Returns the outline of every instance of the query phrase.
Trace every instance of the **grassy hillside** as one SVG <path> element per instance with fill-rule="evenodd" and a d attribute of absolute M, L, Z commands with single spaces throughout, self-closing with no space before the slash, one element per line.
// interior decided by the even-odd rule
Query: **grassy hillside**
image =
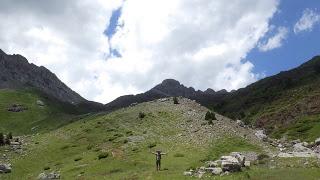
<path fill-rule="evenodd" d="M 181 100 L 183 104 L 175 105 L 170 101 L 159 103 L 144 103 L 140 105 L 120 110 L 107 115 L 96 115 L 88 117 L 51 132 L 29 137 L 24 141 L 28 142 L 27 151 L 25 156 L 13 159 L 14 172 L 2 177 L 10 179 L 18 179 L 19 177 L 34 178 L 45 169 L 56 170 L 60 171 L 64 179 L 73 179 L 80 176 L 84 179 L 170 179 L 185 179 L 182 174 L 187 168 L 201 166 L 205 161 L 233 151 L 263 151 L 255 137 L 248 134 L 247 139 L 243 138 L 248 132 L 235 125 L 229 120 L 219 116 L 219 122 L 212 126 L 205 125 L 204 115 L 207 110 L 191 101 Z M 155 172 L 155 156 L 150 152 L 155 150 L 160 149 L 169 154 L 163 158 L 163 172 Z M 139 112 L 143 112 L 147 115 L 142 119 L 138 117 Z M 99 159 L 99 155 L 108 154 L 107 158 Z"/>
<path fill-rule="evenodd" d="M 55 129 L 59 127 L 69 123 L 75 115 L 71 115 L 76 113 L 76 109 L 70 105 L 64 104 L 47 97 L 43 95 L 37 91 L 29 89 L 19 90 L 0 89 L 0 132 L 6 133 L 11 132 L 15 135 L 19 135 L 40 132 L 46 132 L 50 130 Z M 14 105 L 21 105 L 27 109 L 20 112 L 11 112 L 7 109 Z M 37 104 L 37 100 L 41 100 L 46 105 L 42 106 Z"/>
<path fill-rule="evenodd" d="M 289 71 L 282 72 L 276 75 L 264 79 L 228 95 L 218 102 L 213 102 L 211 107 L 222 114 L 235 119 L 243 119 L 247 124 L 252 124 L 258 127 L 262 127 L 266 129 L 268 133 L 279 135 L 285 135 L 289 133 L 291 138 L 295 139 L 314 140 L 315 137 L 320 137 L 320 131 L 313 130 L 302 136 L 298 132 L 294 133 L 291 132 L 296 131 L 290 127 L 296 126 L 303 119 L 304 125 L 309 126 L 316 125 L 313 119 L 320 114 L 320 62 L 320 56 L 316 56 L 311 60 L 297 68 Z"/>
<path fill-rule="evenodd" d="M 12 158 L 13 170 L 12 174 L 0 175 L 0 179 L 34 179 L 42 172 L 59 171 L 63 179 L 193 179 L 182 175 L 186 169 L 202 166 L 205 161 L 215 159 L 220 156 L 235 151 L 252 151 L 265 154 L 272 153 L 272 149 L 258 141 L 254 135 L 254 131 L 238 126 L 231 120 L 218 115 L 212 126 L 208 125 L 204 118 L 207 109 L 190 100 L 180 99 L 180 104 L 176 105 L 171 101 L 142 103 L 136 106 L 123 109 L 107 114 L 98 114 L 87 117 L 50 132 L 27 137 L 24 139 L 26 143 L 24 155 L 18 157 L 15 153 L 7 155 Z M 222 179 L 269 179 L 298 179 L 302 177 L 309 179 L 320 176 L 319 168 L 302 168 L 298 166 L 288 166 L 283 164 L 280 169 L 271 169 L 267 166 L 261 165 L 254 166 L 249 170 L 223 177 Z M 162 160 L 162 172 L 155 171 L 155 157 L 151 152 L 158 149 L 168 153 Z M 144 118 L 139 117 L 140 112 L 145 114 Z M 290 165 L 301 164 L 297 162 L 290 162 Z M 276 160 L 277 164 L 281 164 L 281 160 Z M 0 155 L 5 150 L 0 148 Z"/>

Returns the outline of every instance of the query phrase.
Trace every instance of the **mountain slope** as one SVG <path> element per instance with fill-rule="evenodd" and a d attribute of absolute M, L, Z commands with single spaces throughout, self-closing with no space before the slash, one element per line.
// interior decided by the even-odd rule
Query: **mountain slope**
<path fill-rule="evenodd" d="M 6 152 L 4 147 L 0 147 L 0 153 L 6 153 L 6 157 L 10 159 L 14 168 L 10 174 L 0 174 L 0 179 L 36 179 L 41 172 L 58 172 L 62 179 L 161 179 L 195 179 L 195 177 L 188 177 L 183 175 L 184 171 L 205 165 L 206 161 L 216 159 L 222 155 L 226 155 L 234 151 L 265 156 L 274 154 L 274 149 L 256 138 L 253 129 L 241 127 L 229 119 L 217 114 L 217 120 L 211 125 L 203 118 L 208 109 L 191 100 L 179 98 L 180 104 L 174 104 L 171 97 L 140 104 L 112 112 L 108 114 L 101 114 L 91 115 L 80 120 L 50 132 L 33 136 L 21 137 L 23 141 L 23 153 L 20 155 L 14 152 Z M 288 180 L 303 179 L 314 179 L 320 177 L 319 164 L 316 159 L 296 158 L 291 159 L 287 158 L 281 159 L 275 158 L 253 162 L 250 169 L 245 169 L 241 172 L 220 177 L 220 176 L 213 177 L 208 174 L 202 179 L 280 179 Z M 168 154 L 162 157 L 162 170 L 158 172 L 155 169 L 155 157 L 151 152 L 159 149 Z M 146 113 L 144 118 L 139 117 L 140 112 Z"/>
<path fill-rule="evenodd" d="M 254 151 L 258 153 L 269 150 L 254 136 L 254 130 L 244 128 L 239 126 L 223 116 L 217 115 L 217 119 L 211 127 L 204 118 L 207 109 L 190 100 L 184 99 L 179 99 L 180 104 L 176 105 L 170 99 L 144 103 L 107 114 L 93 115 L 51 132 L 24 139 L 27 145 L 25 155 L 11 159 L 14 169 L 12 173 L 2 177 L 10 179 L 18 179 L 22 177 L 29 179 L 34 179 L 46 168 L 48 172 L 59 171 L 63 179 L 181 179 L 185 179 L 182 172 L 191 167 L 197 167 L 201 165 L 207 160 L 216 158 L 221 155 L 236 151 Z M 162 159 L 164 171 L 155 172 L 154 162 L 155 156 L 150 152 L 160 149 L 169 154 Z M 98 155 L 109 153 L 106 158 L 99 159 Z M 146 116 L 142 118 L 138 118 L 139 112 L 144 112 Z M 242 177 L 246 174 L 237 174 L 236 177 Z"/>
<path fill-rule="evenodd" d="M 43 66 L 39 67 L 33 64 L 29 64 L 26 58 L 20 55 L 9 55 L 5 54 L 1 49 L 0 52 L 0 89 L 8 88 L 12 89 L 19 88 L 30 87 L 34 87 L 47 94 L 54 97 L 59 100 L 64 102 L 68 102 L 74 104 L 78 104 L 86 100 L 72 90 L 59 80 L 56 76 Z"/>
<path fill-rule="evenodd" d="M 316 56 L 309 61 L 294 69 L 280 73 L 276 75 L 263 79 L 244 88 L 229 93 L 224 90 L 217 92 L 210 89 L 203 91 L 195 91 L 192 87 L 188 88 L 184 86 L 177 81 L 171 79 L 165 80 L 160 84 L 148 91 L 142 94 L 125 96 L 119 98 L 106 105 L 106 110 L 112 110 L 128 106 L 133 103 L 139 103 L 153 100 L 158 98 L 174 96 L 181 96 L 192 99 L 205 106 L 233 119 L 241 119 L 249 124 L 266 129 L 268 133 L 271 133 L 277 137 L 281 137 L 283 135 L 287 135 L 291 138 L 300 138 L 311 141 L 320 136 L 320 125 L 316 119 L 320 119 L 320 56 Z M 300 124 L 308 124 L 305 126 Z"/>
<path fill-rule="evenodd" d="M 251 123 L 258 127 L 266 128 L 271 133 L 277 133 L 281 130 L 283 134 L 287 133 L 285 129 L 299 122 L 303 119 L 313 116 L 318 116 L 320 112 L 320 56 L 317 56 L 298 67 L 289 71 L 282 72 L 274 76 L 269 77 L 252 84 L 247 87 L 231 93 L 224 97 L 222 101 L 218 102 L 212 102 L 211 106 L 217 111 L 230 117 L 244 119 L 247 123 Z M 304 129 L 303 132 L 295 134 L 292 138 L 299 138 L 305 133 L 310 130 L 314 131 L 311 126 L 309 129 Z M 312 134 L 313 138 L 320 136 L 320 133 Z M 314 123 L 312 122 L 306 121 L 303 123 Z"/>
<path fill-rule="evenodd" d="M 102 104 L 88 101 L 72 90 L 57 78 L 58 77 L 43 66 L 39 67 L 33 64 L 29 64 L 27 59 L 20 55 L 8 55 L 0 49 L 0 89 L 35 89 L 43 95 L 44 95 L 57 100 L 63 103 L 67 103 L 72 104 L 80 108 L 86 112 L 103 110 Z"/>
<path fill-rule="evenodd" d="M 42 95 L 38 91 L 30 89 L 17 90 L 9 89 L 0 89 L 0 132 L 5 133 L 11 132 L 15 135 L 31 134 L 32 133 L 47 132 L 67 124 L 75 120 L 76 117 L 83 113 L 75 106 L 67 103 L 63 103 L 59 101 L 52 98 L 48 98 Z"/>

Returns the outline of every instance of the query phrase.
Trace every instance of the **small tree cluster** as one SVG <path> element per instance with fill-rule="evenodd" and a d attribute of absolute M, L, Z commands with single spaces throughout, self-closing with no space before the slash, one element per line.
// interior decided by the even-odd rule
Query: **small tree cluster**
<path fill-rule="evenodd" d="M 145 117 L 145 113 L 141 112 L 140 111 L 138 116 L 141 120 L 142 119 Z"/>
<path fill-rule="evenodd" d="M 12 133 L 11 132 L 6 136 L 2 133 L 0 133 L 0 146 L 9 145 L 10 145 L 11 141 L 13 137 L 12 138 Z"/>
<path fill-rule="evenodd" d="M 174 104 L 179 104 L 178 99 L 177 97 L 173 97 L 173 100 Z"/>
<path fill-rule="evenodd" d="M 207 120 L 209 124 L 213 124 L 213 120 L 217 120 L 214 112 L 208 111 L 205 116 L 205 120 Z"/>

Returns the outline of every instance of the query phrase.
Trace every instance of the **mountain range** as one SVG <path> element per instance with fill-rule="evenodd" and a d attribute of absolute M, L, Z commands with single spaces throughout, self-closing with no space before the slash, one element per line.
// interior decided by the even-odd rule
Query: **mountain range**
<path fill-rule="evenodd" d="M 29 64 L 26 58 L 20 55 L 8 55 L 0 50 L 0 88 L 34 88 L 48 96 L 64 103 L 81 108 L 83 112 L 104 111 L 108 112 L 135 104 L 155 100 L 160 98 L 169 97 L 180 96 L 194 100 L 202 105 L 214 110 L 233 119 L 241 119 L 246 123 L 258 127 L 265 128 L 268 133 L 280 132 L 286 132 L 286 129 L 298 122 L 304 117 L 316 115 L 320 112 L 319 102 L 320 98 L 319 84 L 320 80 L 320 56 L 316 56 L 307 62 L 294 69 L 287 71 L 283 71 L 276 75 L 262 79 L 244 88 L 229 92 L 225 90 L 215 91 L 209 88 L 205 91 L 196 90 L 191 87 L 186 87 L 179 82 L 173 79 L 167 79 L 150 90 L 140 94 L 122 96 L 105 105 L 94 102 L 88 101 L 72 90 L 57 78 L 58 77 L 44 67 L 39 67 L 33 64 Z"/>

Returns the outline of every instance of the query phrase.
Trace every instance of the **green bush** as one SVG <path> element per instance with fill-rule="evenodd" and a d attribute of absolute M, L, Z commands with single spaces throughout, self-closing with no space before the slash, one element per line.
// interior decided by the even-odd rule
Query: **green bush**
<path fill-rule="evenodd" d="M 208 111 L 207 112 L 205 116 L 205 120 L 217 120 L 214 112 Z"/>
<path fill-rule="evenodd" d="M 173 100 L 174 104 L 179 104 L 178 99 L 177 97 L 173 97 Z"/>
<path fill-rule="evenodd" d="M 180 153 L 176 153 L 175 155 L 174 153 L 174 157 L 184 157 L 184 154 Z"/>
<path fill-rule="evenodd" d="M 74 161 L 78 161 L 82 160 L 82 157 L 78 157 L 74 159 Z"/>
<path fill-rule="evenodd" d="M 140 111 L 138 116 L 141 120 L 142 119 L 145 117 L 145 113 L 141 112 Z"/>
<path fill-rule="evenodd" d="M 150 149 L 157 146 L 156 142 L 153 142 L 148 144 L 148 148 L 150 148 Z"/>
<path fill-rule="evenodd" d="M 93 144 L 89 144 L 87 147 L 87 150 L 91 150 L 94 146 Z"/>
<path fill-rule="evenodd" d="M 48 166 L 45 166 L 44 169 L 45 170 L 47 170 L 52 169 Z"/>
<path fill-rule="evenodd" d="M 268 155 L 264 154 L 259 154 L 257 158 L 257 160 L 261 161 L 262 160 L 269 159 L 270 157 Z"/>
<path fill-rule="evenodd" d="M 13 138 L 12 133 L 10 131 L 7 136 L 8 139 L 12 140 Z"/>
<path fill-rule="evenodd" d="M 104 159 L 107 158 L 109 155 L 109 153 L 105 152 L 103 152 L 99 154 L 98 157 L 99 161 L 100 159 Z"/>
<path fill-rule="evenodd" d="M 5 143 L 5 139 L 3 133 L 0 133 L 0 146 L 3 146 Z"/>

